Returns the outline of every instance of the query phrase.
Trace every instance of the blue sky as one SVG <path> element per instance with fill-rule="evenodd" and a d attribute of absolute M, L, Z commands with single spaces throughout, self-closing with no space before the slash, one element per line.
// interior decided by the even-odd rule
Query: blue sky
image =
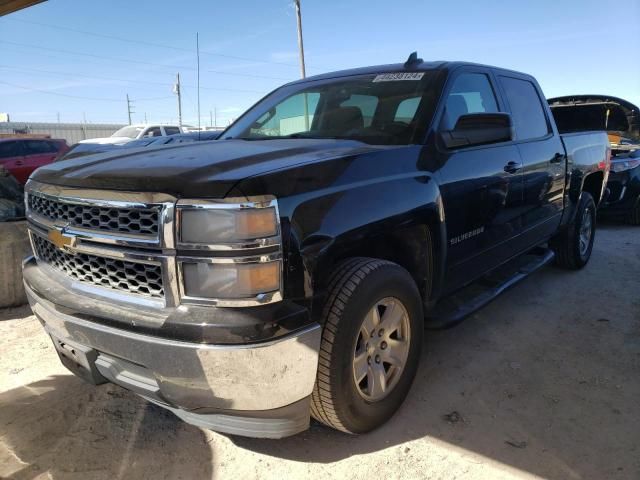
<path fill-rule="evenodd" d="M 0 19 L 0 112 L 8 112 L 15 121 L 57 121 L 75 121 L 127 123 L 126 96 L 127 92 L 135 105 L 134 122 L 148 121 L 177 121 L 176 99 L 171 90 L 176 72 L 180 72 L 183 85 L 183 121 L 197 125 L 195 37 L 199 31 L 201 55 L 201 122 L 209 125 L 211 111 L 216 109 L 218 124 L 225 125 L 274 87 L 299 77 L 295 15 L 291 0 L 246 0 L 242 2 L 202 1 L 91 1 L 51 0 Z M 416 49 L 424 60 L 466 60 L 515 69 L 536 75 L 547 97 L 567 94 L 595 93 L 619 96 L 640 105 L 640 58 L 638 36 L 640 29 L 640 0 L 619 0 L 609 6 L 603 1 L 579 0 L 495 1 L 343 0 L 302 0 L 307 75 L 352 67 L 404 61 L 410 52 Z"/>

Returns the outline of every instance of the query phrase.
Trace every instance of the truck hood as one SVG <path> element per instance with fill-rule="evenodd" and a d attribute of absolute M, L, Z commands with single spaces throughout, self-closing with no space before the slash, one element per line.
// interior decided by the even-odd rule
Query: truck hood
<path fill-rule="evenodd" d="M 163 192 L 179 197 L 223 198 L 235 184 L 246 178 L 307 163 L 315 163 L 384 149 L 389 147 L 367 145 L 358 141 L 317 139 L 283 139 L 260 141 L 231 140 L 191 143 L 153 148 L 140 148 L 122 151 L 112 151 L 50 164 L 35 171 L 31 179 L 40 182 L 62 186 L 142 192 Z"/>

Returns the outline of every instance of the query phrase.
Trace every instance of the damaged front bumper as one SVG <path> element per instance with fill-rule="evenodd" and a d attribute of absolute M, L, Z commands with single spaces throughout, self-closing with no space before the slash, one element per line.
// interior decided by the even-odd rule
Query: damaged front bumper
<path fill-rule="evenodd" d="M 77 295 L 49 278 L 33 259 L 26 259 L 24 267 L 25 290 L 33 311 L 51 337 L 62 362 L 74 373 L 95 384 L 112 382 L 170 410 L 189 423 L 220 432 L 256 437 L 279 438 L 295 434 L 308 428 L 310 395 L 315 381 L 321 332 L 320 325 L 314 323 L 275 340 L 249 344 L 215 345 L 173 340 L 134 332 L 94 322 L 57 303 L 56 299 Z"/>

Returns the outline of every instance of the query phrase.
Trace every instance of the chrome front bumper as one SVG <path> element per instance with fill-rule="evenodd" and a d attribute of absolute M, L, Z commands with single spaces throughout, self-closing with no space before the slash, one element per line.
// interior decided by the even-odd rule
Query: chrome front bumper
<path fill-rule="evenodd" d="M 270 342 L 238 345 L 217 345 L 190 343 L 136 333 L 89 321 L 67 313 L 52 301 L 56 299 L 55 286 L 47 292 L 48 300 L 29 286 L 29 278 L 25 275 L 25 289 L 34 313 L 51 336 L 62 361 L 71 371 L 95 383 L 113 382 L 169 409 L 188 422 L 215 430 L 235 434 L 276 438 L 295 434 L 307 428 L 309 423 L 309 399 L 315 381 L 321 332 L 320 326 L 315 324 Z"/>

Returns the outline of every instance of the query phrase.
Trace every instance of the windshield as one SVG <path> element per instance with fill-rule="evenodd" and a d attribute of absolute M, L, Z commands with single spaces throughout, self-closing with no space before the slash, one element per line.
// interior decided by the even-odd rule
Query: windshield
<path fill-rule="evenodd" d="M 226 131 L 222 138 L 236 138 L 259 141 L 286 138 L 333 138 L 357 140 L 371 144 L 390 145 L 404 145 L 420 142 L 427 127 L 437 99 L 436 89 L 431 86 L 436 71 L 366 75 L 309 82 L 282 87 L 268 96 L 251 109 Z"/>
<path fill-rule="evenodd" d="M 115 137 L 126 137 L 134 139 L 137 138 L 138 134 L 143 131 L 143 127 L 126 126 L 118 130 L 110 136 Z"/>

